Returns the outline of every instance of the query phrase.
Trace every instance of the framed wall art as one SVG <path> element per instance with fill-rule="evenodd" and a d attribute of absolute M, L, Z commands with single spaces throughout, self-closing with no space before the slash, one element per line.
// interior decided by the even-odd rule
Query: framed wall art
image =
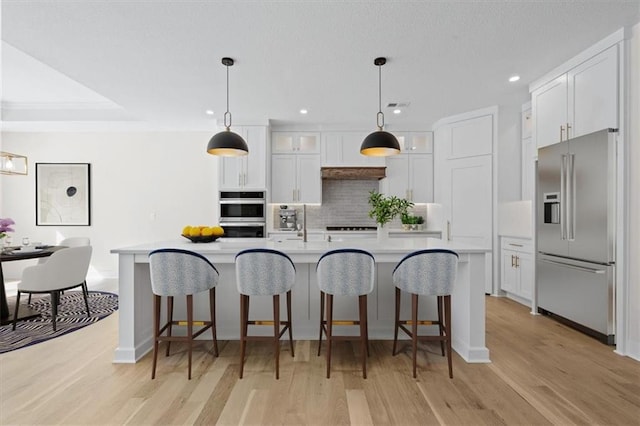
<path fill-rule="evenodd" d="M 36 225 L 41 226 L 90 226 L 90 163 L 35 163 L 36 185 Z"/>

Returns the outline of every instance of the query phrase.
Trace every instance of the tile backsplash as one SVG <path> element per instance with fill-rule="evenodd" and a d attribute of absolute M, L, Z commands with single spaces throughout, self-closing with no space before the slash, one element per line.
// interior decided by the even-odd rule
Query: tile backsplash
<path fill-rule="evenodd" d="M 322 180 L 322 205 L 307 205 L 307 229 L 323 229 L 327 226 L 376 226 L 375 221 L 367 215 L 370 209 L 368 202 L 369 192 L 373 190 L 379 190 L 379 181 L 373 180 Z M 422 205 L 413 207 L 414 214 L 426 217 L 426 206 Z M 278 205 L 273 205 L 274 229 L 279 229 Z M 302 205 L 291 205 L 297 210 L 298 218 L 298 223 L 302 224 Z M 399 217 L 391 222 L 391 228 L 400 228 L 401 224 Z"/>

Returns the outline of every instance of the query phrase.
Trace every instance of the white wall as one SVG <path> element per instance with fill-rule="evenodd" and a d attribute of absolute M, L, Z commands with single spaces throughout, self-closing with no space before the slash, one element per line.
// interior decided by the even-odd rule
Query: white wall
<path fill-rule="evenodd" d="M 632 30 L 629 42 L 629 100 L 628 104 L 629 108 L 627 117 L 628 129 L 627 135 L 629 143 L 628 147 L 629 159 L 628 167 L 629 179 L 629 213 L 630 223 L 628 235 L 630 236 L 629 249 L 629 287 L 628 298 L 629 320 L 627 324 L 628 354 L 636 359 L 640 360 L 640 261 L 640 202 L 640 71 L 640 22 Z"/>
<path fill-rule="evenodd" d="M 2 149 L 27 155 L 30 169 L 28 176 L 2 176 L 1 184 L 0 217 L 12 217 L 16 223 L 13 238 L 14 244 L 27 235 L 33 241 L 52 243 L 69 236 L 90 236 L 94 250 L 90 274 L 111 277 L 117 276 L 117 256 L 109 253 L 111 249 L 152 241 L 160 241 L 178 238 L 184 225 L 214 224 L 217 220 L 217 175 L 218 159 L 206 153 L 206 145 L 212 134 L 200 132 L 186 133 L 161 132 L 155 133 L 134 132 L 128 133 L 2 133 Z M 35 226 L 35 166 L 36 162 L 74 162 L 91 164 L 91 226 Z M 3 266 L 6 278 L 19 278 L 22 270 L 29 262 L 7 262 Z"/>
<path fill-rule="evenodd" d="M 522 98 L 520 104 L 508 105 L 500 105 L 498 115 L 497 165 L 497 198 L 498 204 L 505 202 L 521 200 L 521 154 L 522 150 L 521 121 L 522 104 L 528 101 L 530 98 L 527 88 L 522 90 Z"/>

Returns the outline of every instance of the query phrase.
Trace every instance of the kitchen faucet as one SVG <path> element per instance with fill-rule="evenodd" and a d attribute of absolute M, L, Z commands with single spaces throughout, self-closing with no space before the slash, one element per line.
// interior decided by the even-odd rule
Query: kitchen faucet
<path fill-rule="evenodd" d="M 303 242 L 307 243 L 307 231 L 306 208 L 306 204 L 303 204 L 303 226 L 302 231 L 298 230 L 297 236 L 302 236 L 303 238 Z"/>

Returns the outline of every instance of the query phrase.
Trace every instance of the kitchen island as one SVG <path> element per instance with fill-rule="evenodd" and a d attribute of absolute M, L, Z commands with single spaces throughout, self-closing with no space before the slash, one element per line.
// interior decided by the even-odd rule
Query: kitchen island
<path fill-rule="evenodd" d="M 154 249 L 170 247 L 195 251 L 208 258 L 221 273 L 217 291 L 217 323 L 219 339 L 239 339 L 239 296 L 235 281 L 235 256 L 239 251 L 249 248 L 267 248 L 281 250 L 290 256 L 296 267 L 296 283 L 292 292 L 293 329 L 294 339 L 314 340 L 318 338 L 320 311 L 320 296 L 316 281 L 315 265 L 322 254 L 329 250 L 341 248 L 358 248 L 370 251 L 374 255 L 376 263 L 376 282 L 373 293 L 368 296 L 369 339 L 393 339 L 395 289 L 392 282 L 392 269 L 407 254 L 416 250 L 428 248 L 447 248 L 460 254 L 457 279 L 452 296 L 452 347 L 467 362 L 489 362 L 489 352 L 485 345 L 485 319 L 484 282 L 486 278 L 486 250 L 468 245 L 424 237 L 419 238 L 391 238 L 385 241 L 374 239 L 358 239 L 338 241 L 282 241 L 267 239 L 221 239 L 215 242 L 195 244 L 186 240 L 175 240 L 151 243 L 110 250 L 119 256 L 119 336 L 114 358 L 114 363 L 135 363 L 153 347 L 152 312 L 153 299 L 150 280 L 148 254 Z M 357 319 L 357 298 L 340 297 L 334 302 L 334 319 Z M 271 297 L 254 297 L 251 306 L 251 318 L 272 319 Z M 194 319 L 208 319 L 208 297 L 203 292 L 202 297 L 194 297 Z M 422 297 L 419 311 L 432 317 L 437 316 L 434 298 Z M 183 318 L 185 309 L 183 298 L 176 298 L 174 318 Z M 402 309 L 404 319 L 410 315 L 410 296 L 403 294 Z M 268 327 L 260 327 L 265 333 L 272 332 Z"/>

